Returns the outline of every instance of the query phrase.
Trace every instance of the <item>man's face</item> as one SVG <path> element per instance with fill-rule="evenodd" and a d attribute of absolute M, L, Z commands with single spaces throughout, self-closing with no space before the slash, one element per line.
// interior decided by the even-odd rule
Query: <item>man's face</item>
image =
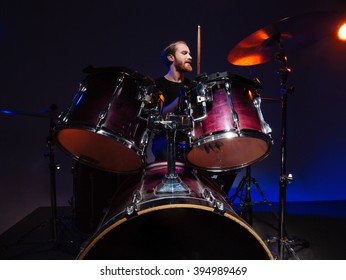
<path fill-rule="evenodd" d="M 176 47 L 177 47 L 174 57 L 174 61 L 173 63 L 177 70 L 177 71 L 184 72 L 191 72 L 192 70 L 192 64 L 191 66 L 192 61 L 192 57 L 191 57 L 189 48 L 186 44 L 180 43 L 178 43 Z"/>

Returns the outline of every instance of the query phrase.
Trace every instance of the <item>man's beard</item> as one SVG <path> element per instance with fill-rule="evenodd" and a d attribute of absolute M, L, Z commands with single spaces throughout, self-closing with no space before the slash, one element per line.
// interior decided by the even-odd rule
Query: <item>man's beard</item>
<path fill-rule="evenodd" d="M 184 63 L 186 62 L 181 62 L 177 64 L 176 67 L 179 72 L 191 72 L 193 69 L 191 65 L 192 64 Z"/>

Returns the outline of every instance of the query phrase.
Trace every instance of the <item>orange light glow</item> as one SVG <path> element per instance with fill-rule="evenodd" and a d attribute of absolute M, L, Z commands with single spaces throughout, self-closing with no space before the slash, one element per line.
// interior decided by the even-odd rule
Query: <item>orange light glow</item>
<path fill-rule="evenodd" d="M 265 62 L 266 62 L 263 58 L 263 56 L 259 54 L 249 54 L 249 55 L 242 57 L 236 58 L 232 58 L 232 61 L 229 57 L 229 62 L 230 60 L 232 64 L 242 66 L 247 66 L 261 64 Z"/>
<path fill-rule="evenodd" d="M 338 33 L 338 38 L 343 41 L 346 41 L 346 23 L 345 23 L 339 28 Z"/>

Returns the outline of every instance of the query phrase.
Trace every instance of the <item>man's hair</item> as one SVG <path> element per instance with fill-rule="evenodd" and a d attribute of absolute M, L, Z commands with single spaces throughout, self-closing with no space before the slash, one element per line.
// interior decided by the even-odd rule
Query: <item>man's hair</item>
<path fill-rule="evenodd" d="M 178 40 L 178 41 L 171 42 L 162 52 L 161 55 L 163 63 L 165 64 L 167 68 L 169 68 L 172 62 L 167 58 L 170 55 L 174 55 L 177 49 L 176 45 L 181 43 L 187 45 L 187 43 L 186 42 L 182 40 Z"/>

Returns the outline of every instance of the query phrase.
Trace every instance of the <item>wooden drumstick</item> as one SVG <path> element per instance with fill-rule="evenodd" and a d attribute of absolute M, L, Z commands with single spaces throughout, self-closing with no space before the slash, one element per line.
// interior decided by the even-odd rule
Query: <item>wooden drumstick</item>
<path fill-rule="evenodd" d="M 200 63 L 201 53 L 200 55 L 201 49 L 201 35 L 200 33 L 201 29 L 199 24 L 198 26 L 197 43 L 197 75 L 201 74 L 200 73 Z"/>

